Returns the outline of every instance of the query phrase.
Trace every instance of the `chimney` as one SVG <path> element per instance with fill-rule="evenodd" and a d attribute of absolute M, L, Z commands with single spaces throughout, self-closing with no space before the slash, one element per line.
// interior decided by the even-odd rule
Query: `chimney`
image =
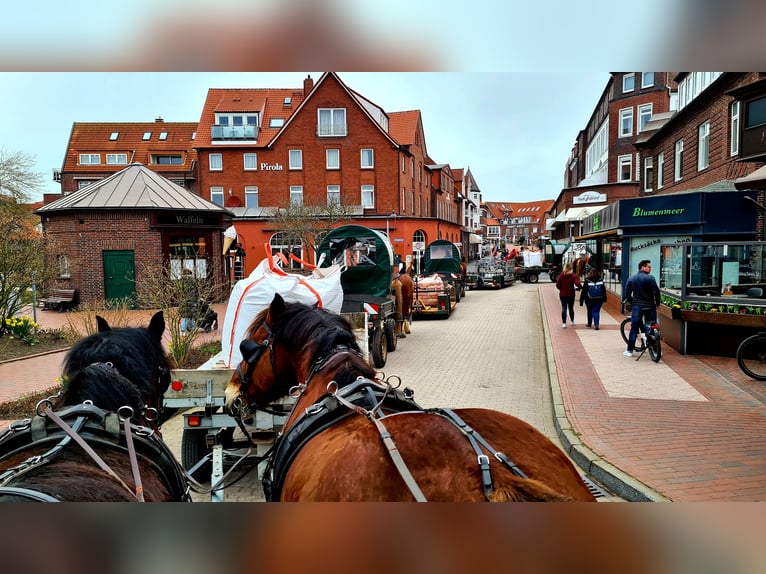
<path fill-rule="evenodd" d="M 164 119 L 160 116 L 159 116 L 155 119 L 155 123 L 164 123 Z"/>
<path fill-rule="evenodd" d="M 314 84 L 313 80 L 309 74 L 305 80 L 304 78 L 303 86 L 304 96 L 305 98 L 308 94 L 313 88 Z"/>

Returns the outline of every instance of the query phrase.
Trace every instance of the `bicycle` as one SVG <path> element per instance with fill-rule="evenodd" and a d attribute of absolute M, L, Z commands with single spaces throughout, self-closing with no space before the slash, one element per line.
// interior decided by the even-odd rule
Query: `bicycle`
<path fill-rule="evenodd" d="M 639 360 L 648 349 L 651 360 L 656 363 L 661 359 L 662 355 L 660 327 L 656 321 L 650 324 L 647 328 L 642 321 L 639 325 L 638 334 L 635 343 L 634 350 L 640 352 L 635 361 Z M 622 321 L 620 328 L 620 332 L 625 343 L 628 344 L 631 322 L 631 317 L 628 317 Z"/>
<path fill-rule="evenodd" d="M 736 353 L 736 357 L 738 365 L 743 372 L 750 377 L 756 380 L 762 381 L 766 380 L 766 332 L 760 332 L 743 340 L 738 347 Z"/>

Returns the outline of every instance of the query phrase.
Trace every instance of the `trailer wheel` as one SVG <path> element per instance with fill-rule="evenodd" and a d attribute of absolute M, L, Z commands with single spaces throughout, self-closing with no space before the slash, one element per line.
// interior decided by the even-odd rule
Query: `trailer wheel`
<path fill-rule="evenodd" d="M 184 469 L 189 470 L 208 454 L 206 437 L 207 433 L 207 429 L 184 429 L 181 441 L 181 459 Z M 210 479 L 212 472 L 212 461 L 208 460 L 198 469 L 191 476 L 199 482 L 205 482 Z"/>
<path fill-rule="evenodd" d="M 539 279 L 539 275 L 535 273 L 531 274 L 530 274 L 528 278 L 529 283 L 537 283 Z"/>
<path fill-rule="evenodd" d="M 387 342 L 384 330 L 379 329 L 375 329 L 372 336 L 372 341 L 371 354 L 373 359 L 373 363 L 376 368 L 382 368 L 385 366 L 387 357 Z"/>
<path fill-rule="evenodd" d="M 396 333 L 397 320 L 393 318 L 390 318 L 385 320 L 385 326 L 384 330 L 385 332 L 388 352 L 394 352 L 397 346 L 398 340 Z"/>

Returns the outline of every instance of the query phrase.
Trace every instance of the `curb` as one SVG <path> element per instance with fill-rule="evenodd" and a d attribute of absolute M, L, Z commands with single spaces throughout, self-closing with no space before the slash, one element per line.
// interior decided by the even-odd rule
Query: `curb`
<path fill-rule="evenodd" d="M 30 355 L 26 355 L 19 357 L 2 361 L 0 361 L 0 365 L 36 358 L 56 353 L 64 352 L 68 351 L 71 347 L 64 347 L 35 354 Z"/>
<path fill-rule="evenodd" d="M 545 350 L 551 393 L 555 428 L 565 450 L 572 460 L 587 474 L 614 494 L 630 502 L 670 502 L 671 500 L 618 468 L 592 451 L 582 440 L 569 421 L 561 391 L 542 291 L 538 288 L 538 300 L 542 319 Z"/>

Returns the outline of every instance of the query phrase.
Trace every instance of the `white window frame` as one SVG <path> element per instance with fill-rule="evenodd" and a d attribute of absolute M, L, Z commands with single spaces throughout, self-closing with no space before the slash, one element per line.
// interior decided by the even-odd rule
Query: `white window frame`
<path fill-rule="evenodd" d="M 657 188 L 658 190 L 662 188 L 664 183 L 663 181 L 664 163 L 664 152 L 659 152 L 658 157 L 656 175 Z"/>
<path fill-rule="evenodd" d="M 79 154 L 79 165 L 101 165 L 101 154 L 89 154 Z"/>
<path fill-rule="evenodd" d="M 290 196 L 290 204 L 296 206 L 303 206 L 303 186 L 289 186 Z"/>
<path fill-rule="evenodd" d="M 619 183 L 628 182 L 632 182 L 632 171 L 633 159 L 632 155 L 624 155 L 618 156 L 618 163 L 617 180 Z M 629 173 L 627 179 L 623 177 L 623 167 L 627 165 L 629 168 Z"/>
<path fill-rule="evenodd" d="M 210 186 L 210 201 L 215 204 L 220 206 L 224 205 L 224 186 Z M 220 196 L 220 203 L 215 199 Z"/>
<path fill-rule="evenodd" d="M 700 171 L 708 168 L 710 164 L 710 120 L 707 120 L 698 127 L 698 158 L 697 169 Z"/>
<path fill-rule="evenodd" d="M 243 167 L 245 171 L 257 171 L 258 167 L 257 162 L 257 153 L 243 153 Z"/>
<path fill-rule="evenodd" d="M 158 139 L 159 141 L 163 141 L 167 140 L 168 132 L 160 132 Z"/>
<path fill-rule="evenodd" d="M 326 170 L 340 170 L 340 150 L 337 148 L 330 148 L 326 150 Z"/>
<path fill-rule="evenodd" d="M 151 131 L 147 131 L 149 132 L 144 132 L 142 139 L 143 141 L 147 141 L 151 139 L 152 133 Z"/>
<path fill-rule="evenodd" d="M 290 170 L 302 170 L 303 166 L 302 155 L 302 149 L 290 149 L 288 153 L 288 164 Z"/>
<path fill-rule="evenodd" d="M 117 141 L 119 136 L 119 132 L 113 132 L 110 134 L 109 141 Z"/>
<path fill-rule="evenodd" d="M 209 153 L 209 171 L 223 171 L 222 160 L 222 153 Z"/>
<path fill-rule="evenodd" d="M 648 88 L 654 86 L 655 80 L 654 76 L 654 72 L 642 72 L 641 87 L 642 88 Z M 651 82 L 647 82 L 647 75 L 649 75 Z"/>
<path fill-rule="evenodd" d="M 735 101 L 731 103 L 730 114 L 730 156 L 734 156 L 738 155 L 739 145 L 740 106 L 740 101 Z"/>
<path fill-rule="evenodd" d="M 622 93 L 627 93 L 635 91 L 635 85 L 636 87 L 635 78 L 635 73 L 631 73 L 627 74 L 624 74 L 622 80 Z M 632 80 L 633 86 L 628 89 L 627 86 L 628 80 Z"/>
<path fill-rule="evenodd" d="M 684 142 L 683 138 L 675 142 L 674 147 L 674 181 L 680 181 L 683 177 L 683 162 Z"/>
<path fill-rule="evenodd" d="M 619 138 L 628 137 L 633 136 L 633 108 L 631 107 L 629 108 L 624 108 L 619 110 Z M 629 127 L 628 131 L 625 131 L 625 126 L 626 120 L 629 120 Z"/>
<path fill-rule="evenodd" d="M 127 165 L 127 153 L 111 153 L 113 154 L 106 153 L 106 165 Z"/>
<path fill-rule="evenodd" d="M 58 278 L 71 278 L 71 265 L 70 260 L 68 255 L 63 254 L 58 256 Z"/>
<path fill-rule="evenodd" d="M 340 191 L 340 185 L 336 185 L 327 185 L 327 205 L 340 205 L 341 200 Z"/>
<path fill-rule="evenodd" d="M 258 186 L 244 186 L 245 200 L 245 208 L 258 208 Z"/>
<path fill-rule="evenodd" d="M 362 148 L 360 151 L 360 165 L 361 169 L 374 169 L 374 148 Z M 368 156 L 369 161 L 367 162 L 365 161 L 366 157 L 364 156 Z"/>
<path fill-rule="evenodd" d="M 646 193 L 650 193 L 654 191 L 654 180 L 653 157 L 648 157 L 644 159 L 644 171 L 643 175 L 644 191 Z"/>
<path fill-rule="evenodd" d="M 361 185 L 361 199 L 362 207 L 366 209 L 374 208 L 375 204 L 375 185 Z"/>
<path fill-rule="evenodd" d="M 317 133 L 318 137 L 329 137 L 346 136 L 348 131 L 347 124 L 346 108 L 317 108 Z M 323 117 L 330 122 L 325 121 L 323 124 Z"/>
<path fill-rule="evenodd" d="M 282 118 L 272 117 L 269 121 L 269 128 L 276 128 L 278 129 L 283 127 L 286 119 Z"/>
<path fill-rule="evenodd" d="M 645 103 L 647 104 L 642 104 L 637 107 L 638 116 L 638 120 L 637 131 L 639 134 L 644 129 L 646 124 L 650 120 L 653 113 L 653 103 Z"/>

